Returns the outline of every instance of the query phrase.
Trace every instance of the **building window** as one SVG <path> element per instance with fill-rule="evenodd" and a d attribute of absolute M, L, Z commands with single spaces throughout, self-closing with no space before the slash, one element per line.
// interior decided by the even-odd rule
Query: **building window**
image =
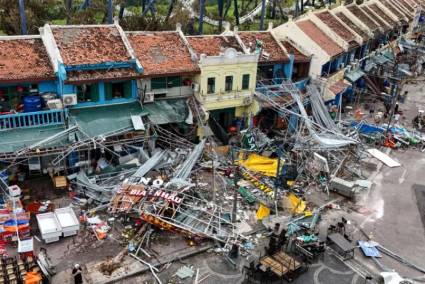
<path fill-rule="evenodd" d="M 208 78 L 207 81 L 207 93 L 210 94 L 215 93 L 215 79 L 213 76 L 212 78 Z"/>
<path fill-rule="evenodd" d="M 242 90 L 246 90 L 249 89 L 250 77 L 250 75 L 248 74 L 244 74 L 242 77 Z"/>
<path fill-rule="evenodd" d="M 233 76 L 226 76 L 225 79 L 225 91 L 228 92 L 233 90 Z"/>
<path fill-rule="evenodd" d="M 127 81 L 125 82 L 124 82 L 105 83 L 105 99 L 108 100 L 123 98 L 130 99 L 132 96 L 132 90 L 131 81 Z"/>
<path fill-rule="evenodd" d="M 151 88 L 152 90 L 159 89 L 165 89 L 167 86 L 167 78 L 165 77 L 161 77 L 163 78 L 152 78 L 151 81 Z"/>
<path fill-rule="evenodd" d="M 182 83 L 181 77 L 176 76 L 174 77 L 170 77 L 152 78 L 151 81 L 151 88 L 152 90 L 159 89 L 163 89 L 176 87 L 180 87 Z"/>
<path fill-rule="evenodd" d="M 98 85 L 96 84 L 85 84 L 81 85 L 77 85 L 77 96 L 78 102 L 98 102 L 99 100 L 99 96 Z"/>

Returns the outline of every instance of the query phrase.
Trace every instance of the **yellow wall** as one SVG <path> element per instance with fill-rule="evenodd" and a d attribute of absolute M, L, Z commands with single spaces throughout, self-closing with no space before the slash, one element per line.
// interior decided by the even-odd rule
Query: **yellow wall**
<path fill-rule="evenodd" d="M 199 84 L 199 92 L 195 92 L 195 94 L 207 110 L 211 110 L 252 105 L 253 100 L 252 97 L 255 91 L 257 68 L 257 62 L 249 63 L 228 64 L 218 65 L 200 65 L 201 70 L 201 74 L 195 77 L 194 81 Z M 210 77 L 215 77 L 215 94 L 207 94 L 207 82 Z M 225 76 L 233 75 L 233 90 L 229 92 L 225 92 Z M 241 90 L 242 86 L 242 77 L 245 73 L 250 75 L 249 88 L 245 90 Z"/>

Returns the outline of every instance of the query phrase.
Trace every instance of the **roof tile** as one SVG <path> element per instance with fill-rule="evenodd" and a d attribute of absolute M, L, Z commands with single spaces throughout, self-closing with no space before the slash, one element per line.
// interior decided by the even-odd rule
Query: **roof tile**
<path fill-rule="evenodd" d="M 347 9 L 363 22 L 367 27 L 373 31 L 375 31 L 379 29 L 379 26 L 362 10 L 356 5 L 350 5 L 352 6 L 347 6 Z"/>
<path fill-rule="evenodd" d="M 370 5 L 369 4 L 369 8 L 378 15 L 390 25 L 393 27 L 395 27 L 397 24 L 391 17 L 387 15 L 385 11 L 379 6 L 375 3 L 374 3 Z"/>
<path fill-rule="evenodd" d="M 310 62 L 310 57 L 304 54 L 288 41 L 281 41 L 281 42 L 284 46 L 288 52 L 289 54 L 293 54 L 294 56 L 294 61 L 297 62 Z"/>
<path fill-rule="evenodd" d="M 309 20 L 303 20 L 305 21 L 301 21 L 297 22 L 297 26 L 309 37 L 325 51 L 329 56 L 333 57 L 338 55 L 342 53 L 343 49 L 338 45 L 322 31 L 311 21 Z"/>
<path fill-rule="evenodd" d="M 233 48 L 237 50 L 235 51 L 243 52 L 242 48 L 239 44 L 234 36 L 220 36 L 214 35 L 212 36 L 188 36 L 187 39 L 189 43 L 195 52 L 199 55 L 204 54 L 208 56 L 217 56 L 221 53 L 227 48 Z"/>
<path fill-rule="evenodd" d="M 359 35 L 361 36 L 363 40 L 367 40 L 368 38 L 368 34 L 360 27 L 348 18 L 343 12 L 340 12 L 335 14 L 336 18 L 337 17 L 347 25 L 354 31 Z"/>
<path fill-rule="evenodd" d="M 65 65 L 98 64 L 108 62 L 128 62 L 131 58 L 116 27 L 112 26 L 56 26 L 52 26 L 53 34 Z"/>
<path fill-rule="evenodd" d="M 371 9 L 367 6 L 361 6 L 361 8 L 365 14 L 366 14 L 373 20 L 377 23 L 379 24 L 379 26 L 385 30 L 389 30 L 391 27 L 384 22 L 381 18 L 375 15 Z"/>
<path fill-rule="evenodd" d="M 33 81 L 52 80 L 55 78 L 53 69 L 42 41 L 40 38 L 32 38 L 30 39 L 14 39 L 0 40 L 0 82 L 12 82 L 25 81 L 29 82 Z"/>
<path fill-rule="evenodd" d="M 315 15 L 333 31 L 345 41 L 350 42 L 355 40 L 355 37 L 353 33 L 352 33 L 346 28 L 328 11 L 325 11 L 318 13 Z"/>
<path fill-rule="evenodd" d="M 127 36 L 140 62 L 144 69 L 143 75 L 145 76 L 162 75 L 198 73 L 200 72 L 198 65 L 192 61 L 190 52 L 188 48 L 180 37 L 179 32 L 146 32 L 142 33 L 129 33 Z"/>
<path fill-rule="evenodd" d="M 256 40 L 258 40 L 262 42 L 263 51 L 270 55 L 268 57 L 260 56 L 259 61 L 260 63 L 279 62 L 286 62 L 290 59 L 286 53 L 279 44 L 278 42 L 269 31 L 263 32 L 253 32 L 249 31 L 247 32 L 239 32 L 238 34 L 244 44 L 247 48 L 251 49 L 251 51 L 255 50 Z"/>

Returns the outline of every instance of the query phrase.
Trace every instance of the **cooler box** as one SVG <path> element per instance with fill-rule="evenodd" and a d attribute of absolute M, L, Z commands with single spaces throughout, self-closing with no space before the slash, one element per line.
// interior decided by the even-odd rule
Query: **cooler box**
<path fill-rule="evenodd" d="M 65 237 L 75 235 L 78 233 L 80 226 L 78 218 L 77 218 L 75 213 L 72 208 L 68 207 L 64 207 L 66 208 L 59 208 L 54 210 L 54 212 L 57 218 L 62 229 L 63 235 Z"/>
<path fill-rule="evenodd" d="M 49 213 L 37 214 L 36 216 L 38 224 L 39 230 L 40 230 L 42 239 L 47 243 L 58 241 L 60 236 L 62 235 L 62 229 L 58 220 L 55 214 L 51 212 L 47 212 Z"/>

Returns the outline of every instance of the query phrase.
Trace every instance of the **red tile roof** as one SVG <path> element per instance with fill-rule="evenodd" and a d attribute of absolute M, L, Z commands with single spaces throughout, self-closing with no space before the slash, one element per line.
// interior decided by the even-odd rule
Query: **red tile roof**
<path fill-rule="evenodd" d="M 390 16 L 388 16 L 384 10 L 382 10 L 380 6 L 377 5 L 379 4 L 374 3 L 370 5 L 369 4 L 369 8 L 378 15 L 390 25 L 394 28 L 397 24 L 397 22 L 393 20 Z"/>
<path fill-rule="evenodd" d="M 393 6 L 389 0 L 381 0 L 381 3 L 392 12 L 395 16 L 401 20 L 404 16 L 404 14 Z"/>
<path fill-rule="evenodd" d="M 53 34 L 65 65 L 95 64 L 107 62 L 125 62 L 130 60 L 131 58 L 128 52 L 116 27 L 112 26 L 66 26 L 60 27 L 56 26 L 52 26 Z"/>
<path fill-rule="evenodd" d="M 362 6 L 361 8 L 365 13 L 366 14 L 373 20 L 377 23 L 378 23 L 380 27 L 387 31 L 388 30 L 391 28 L 390 26 L 386 24 L 383 20 L 374 14 L 371 9 L 367 6 Z"/>
<path fill-rule="evenodd" d="M 404 0 L 399 0 L 399 3 L 409 11 L 409 12 L 414 13 L 415 10 L 410 3 Z"/>
<path fill-rule="evenodd" d="M 55 78 L 53 69 L 51 65 L 46 51 L 42 41 L 40 38 L 25 39 L 14 39 L 0 40 L 0 83 L 8 83 L 24 81 L 29 82 L 36 82 L 46 80 L 54 80 Z"/>
<path fill-rule="evenodd" d="M 329 90 L 336 95 L 342 92 L 348 87 L 351 85 L 344 83 L 344 81 L 342 80 L 340 80 L 338 81 L 329 87 Z"/>
<path fill-rule="evenodd" d="M 262 51 L 270 55 L 268 58 L 264 56 L 260 56 L 259 61 L 260 63 L 281 62 L 288 62 L 289 60 L 288 56 L 279 44 L 277 40 L 273 37 L 271 33 L 267 31 L 268 32 L 239 32 L 238 34 L 244 44 L 247 48 L 251 49 L 251 53 L 255 50 L 256 40 L 262 41 Z"/>
<path fill-rule="evenodd" d="M 354 31 L 359 35 L 361 36 L 363 40 L 367 40 L 368 38 L 368 34 L 359 26 L 348 18 L 343 12 L 340 12 L 335 14 L 336 18 L 337 17 L 347 25 Z"/>
<path fill-rule="evenodd" d="M 227 48 L 233 48 L 240 52 L 244 52 L 242 48 L 239 44 L 234 36 L 217 36 L 192 36 L 186 37 L 193 50 L 199 55 L 204 54 L 208 56 L 217 56 Z"/>
<path fill-rule="evenodd" d="M 375 31 L 379 29 L 379 26 L 373 20 L 369 18 L 369 16 L 356 5 L 349 5 L 351 6 L 347 6 L 347 9 L 363 22 L 365 25 L 373 31 Z"/>
<path fill-rule="evenodd" d="M 127 36 L 140 62 L 144 69 L 143 76 L 165 75 L 188 74 L 193 74 L 201 72 L 198 65 L 192 61 L 188 47 L 184 43 L 177 32 L 146 32 L 144 33 L 129 33 Z"/>
<path fill-rule="evenodd" d="M 355 40 L 355 37 L 353 33 L 352 33 L 346 28 L 328 11 L 325 11 L 318 13 L 315 15 L 333 31 L 339 35 L 344 41 L 349 42 Z"/>
<path fill-rule="evenodd" d="M 140 77 L 140 74 L 134 70 L 130 68 L 113 68 L 115 69 L 99 70 L 94 70 L 72 71 L 67 71 L 67 78 L 66 83 L 74 84 L 78 84 L 94 82 L 101 80 L 104 81 L 114 81 L 126 79 L 135 79 Z"/>
<path fill-rule="evenodd" d="M 289 42 L 287 41 L 281 41 L 282 45 L 285 47 L 289 54 L 293 54 L 294 56 L 294 61 L 297 62 L 309 62 L 311 61 L 310 57 L 304 54 Z"/>
<path fill-rule="evenodd" d="M 322 31 L 311 21 L 309 20 L 303 20 L 305 21 L 301 21 L 297 22 L 297 26 L 311 39 L 323 49 L 329 56 L 333 57 L 338 55 L 342 53 L 344 50 L 338 45 Z"/>
<path fill-rule="evenodd" d="M 398 10 L 403 15 L 408 18 L 408 19 L 410 22 L 413 18 L 413 16 L 409 13 L 403 9 L 400 9 L 400 7 L 403 7 L 398 1 L 388 0 L 388 3 L 390 3 L 390 5 L 394 6 L 394 9 Z"/>

